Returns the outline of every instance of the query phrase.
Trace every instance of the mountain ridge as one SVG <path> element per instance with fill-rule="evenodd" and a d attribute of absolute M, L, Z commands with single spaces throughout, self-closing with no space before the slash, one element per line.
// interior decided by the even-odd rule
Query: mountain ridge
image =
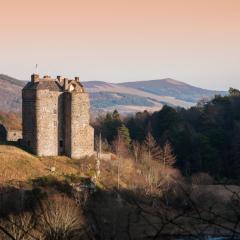
<path fill-rule="evenodd" d="M 224 94 L 227 92 L 211 90 L 195 87 L 186 83 L 169 78 L 164 79 L 148 80 L 136 81 L 132 82 L 114 83 L 95 80 L 91 81 L 82 81 L 83 84 L 90 96 L 91 106 L 92 106 L 91 111 L 95 113 L 111 111 L 115 108 L 124 113 L 129 113 L 146 110 L 151 111 L 159 110 L 165 104 L 187 108 L 192 106 L 197 103 L 197 101 L 204 97 L 211 98 L 217 94 Z M 9 112 L 12 111 L 16 112 L 21 110 L 21 90 L 27 81 L 20 80 L 4 74 L 0 74 L 0 110 Z"/>
<path fill-rule="evenodd" d="M 183 82 L 169 78 L 168 78 L 163 79 L 149 80 L 137 81 L 120 83 L 121 85 L 138 89 L 159 95 L 166 95 L 166 90 L 168 96 L 176 97 L 178 99 L 185 100 L 183 101 L 193 102 L 195 103 L 200 99 L 204 97 L 211 97 L 214 95 L 219 94 L 223 95 L 227 93 L 224 91 L 211 90 L 193 86 L 184 82 Z"/>

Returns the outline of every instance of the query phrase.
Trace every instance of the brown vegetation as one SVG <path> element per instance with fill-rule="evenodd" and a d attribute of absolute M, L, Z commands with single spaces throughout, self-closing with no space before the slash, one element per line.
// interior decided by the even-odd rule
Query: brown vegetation
<path fill-rule="evenodd" d="M 11 199 L 16 202 L 17 207 L 9 207 L 10 212 L 6 212 L 0 223 L 0 230 L 2 239 L 45 239 L 49 240 L 76 239 L 138 239 L 142 238 L 155 239 L 161 239 L 167 235 L 190 235 L 195 237 L 214 234 L 239 236 L 240 232 L 238 226 L 240 201 L 239 194 L 240 188 L 213 186 L 211 177 L 205 173 L 193 176 L 191 182 L 182 176 L 176 168 L 159 159 L 149 158 L 147 149 L 140 144 L 138 159 L 131 155 L 133 151 L 128 151 L 128 156 L 125 155 L 126 149 L 121 142 L 116 142 L 116 160 L 106 159 L 100 159 L 100 175 L 96 179 L 96 158 L 73 160 L 65 157 L 51 158 L 37 158 L 13 146 L 0 146 L 6 160 L 3 164 L 15 164 L 14 161 L 25 162 L 21 159 L 29 159 L 28 168 L 23 167 L 24 179 L 32 178 L 32 186 L 28 186 L 29 190 L 24 189 L 23 185 L 18 187 L 15 191 L 22 191 L 17 195 L 7 195 L 7 199 Z M 6 193 L 2 189 L 0 193 L 1 206 L 6 206 Z M 172 160 L 174 155 L 170 147 L 167 151 Z M 52 164 L 56 167 L 56 172 L 48 171 Z M 91 184 L 96 185 L 96 190 L 90 189 Z M 33 173 L 35 168 L 35 174 L 26 175 L 26 172 Z M 88 175 L 88 182 L 82 179 Z M 30 206 L 26 210 L 24 206 Z"/>
<path fill-rule="evenodd" d="M 66 240 L 75 239 L 79 239 L 81 236 L 80 232 L 84 224 L 84 220 L 81 214 L 80 209 L 78 209 L 74 201 L 66 197 L 59 196 L 55 196 L 42 201 L 39 205 L 39 210 L 40 222 L 39 220 L 40 227 L 40 231 L 43 232 L 44 239 L 49 240 L 57 240 L 62 239 Z"/>
<path fill-rule="evenodd" d="M 30 179 L 50 174 L 50 168 L 54 165 L 56 169 L 55 175 L 60 176 L 64 174 L 68 174 L 77 173 L 79 170 L 71 163 L 71 159 L 64 157 L 58 156 L 60 157 L 40 158 L 35 156 L 15 146 L 7 145 L 0 145 L 0 183 L 5 183 L 9 181 L 26 181 Z"/>

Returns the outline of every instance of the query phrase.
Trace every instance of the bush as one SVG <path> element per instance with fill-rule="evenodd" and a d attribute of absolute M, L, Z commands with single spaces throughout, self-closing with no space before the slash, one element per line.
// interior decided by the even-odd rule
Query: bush
<path fill-rule="evenodd" d="M 161 199 L 168 207 L 172 207 L 176 209 L 187 210 L 191 209 L 191 202 L 189 201 L 191 190 L 189 185 L 182 183 L 178 183 L 180 184 L 176 184 L 170 188 L 167 189 L 167 191 L 165 191 Z"/>
<path fill-rule="evenodd" d="M 192 175 L 191 179 L 192 183 L 192 184 L 197 185 L 210 185 L 214 183 L 214 180 L 212 176 L 211 176 L 207 173 L 202 172 L 200 173 L 199 173 Z"/>
<path fill-rule="evenodd" d="M 59 195 L 48 199 L 41 202 L 39 211 L 40 215 L 40 222 L 41 228 L 43 232 L 44 239 L 49 240 L 66 240 L 79 239 L 81 236 L 81 229 L 84 224 L 84 221 L 80 211 L 77 207 L 74 201 L 69 198 Z"/>
<path fill-rule="evenodd" d="M 32 180 L 33 185 L 36 186 L 45 187 L 49 186 L 53 186 L 58 182 L 57 178 L 51 175 L 47 175 L 49 176 L 45 176 L 37 178 Z"/>
<path fill-rule="evenodd" d="M 55 188 L 53 189 L 60 191 L 58 192 L 64 193 L 68 195 L 71 195 L 71 187 L 68 182 L 69 181 L 60 181 L 55 177 L 50 175 L 48 176 L 40 177 L 32 180 L 34 188 L 35 187 L 44 187 Z"/>

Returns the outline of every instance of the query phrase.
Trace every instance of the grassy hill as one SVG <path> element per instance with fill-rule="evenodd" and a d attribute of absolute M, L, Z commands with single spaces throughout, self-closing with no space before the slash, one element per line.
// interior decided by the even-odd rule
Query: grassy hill
<path fill-rule="evenodd" d="M 59 177 L 65 174 L 72 174 L 76 173 L 80 170 L 71 163 L 71 159 L 64 156 L 52 157 L 37 157 L 16 146 L 8 145 L 0 145 L 0 183 L 5 183 L 11 181 L 28 181 L 35 178 L 46 176 L 50 174 L 50 166 L 56 166 L 56 171 L 55 175 Z"/>

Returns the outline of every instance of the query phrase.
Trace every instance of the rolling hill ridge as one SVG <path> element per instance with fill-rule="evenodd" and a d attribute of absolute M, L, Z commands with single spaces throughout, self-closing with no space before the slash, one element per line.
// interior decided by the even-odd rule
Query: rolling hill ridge
<path fill-rule="evenodd" d="M 210 98 L 217 94 L 225 94 L 225 91 L 213 91 L 199 88 L 168 78 L 169 79 L 152 80 L 118 83 L 118 84 L 101 81 L 83 81 L 82 83 L 90 95 L 91 107 L 91 111 L 96 114 L 117 109 L 123 113 L 129 113 L 146 110 L 151 111 L 155 111 L 161 109 L 164 104 L 165 104 L 187 108 L 196 104 L 198 100 L 205 97 Z M 26 83 L 26 81 L 22 81 L 0 73 L 0 111 L 7 112 L 21 112 L 21 89 Z"/>

